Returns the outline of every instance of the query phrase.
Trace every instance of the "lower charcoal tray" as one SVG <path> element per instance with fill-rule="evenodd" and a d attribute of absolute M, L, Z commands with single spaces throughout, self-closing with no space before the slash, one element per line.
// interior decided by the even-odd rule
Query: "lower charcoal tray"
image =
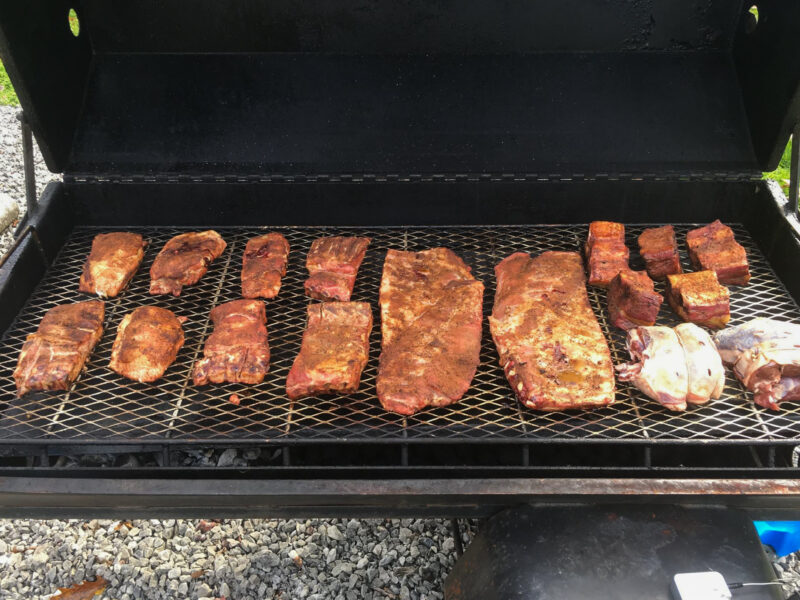
<path fill-rule="evenodd" d="M 524 251 L 534 255 L 546 250 L 579 250 L 588 230 L 586 225 L 559 226 L 400 227 L 372 228 L 314 227 L 279 227 L 291 245 L 288 269 L 278 298 L 266 301 L 272 367 L 264 382 L 255 386 L 228 384 L 195 388 L 191 383 L 191 369 L 212 329 L 208 316 L 211 307 L 240 297 L 240 265 L 246 241 L 265 228 L 219 228 L 229 246 L 198 284 L 184 288 L 181 298 L 148 295 L 150 264 L 165 242 L 185 228 L 129 228 L 143 234 L 149 243 L 142 267 L 121 297 L 107 301 L 105 330 L 84 371 L 68 393 L 34 393 L 17 399 L 12 375 L 24 338 L 35 330 L 46 311 L 58 304 L 89 298 L 77 290 L 81 270 L 95 234 L 109 229 L 77 227 L 0 344 L 0 445 L 49 442 L 180 443 L 277 441 L 282 444 L 318 442 L 513 441 L 693 441 L 768 442 L 800 439 L 800 403 L 786 404 L 779 413 L 758 408 L 729 371 L 722 399 L 681 413 L 671 413 L 627 384 L 618 384 L 616 405 L 589 412 L 540 413 L 519 407 L 505 379 L 485 319 L 480 364 L 470 389 L 460 403 L 404 417 L 383 411 L 376 397 L 375 384 L 380 344 L 378 292 L 385 252 L 390 248 L 415 251 L 444 245 L 460 255 L 486 287 L 484 314 L 491 313 L 495 282 L 493 267 L 511 252 Z M 301 342 L 308 300 L 304 295 L 305 257 L 312 241 L 322 235 L 355 235 L 373 238 L 356 282 L 352 300 L 371 302 L 375 323 L 371 338 L 370 359 L 364 371 L 360 391 L 352 396 L 289 400 L 284 393 L 285 380 Z M 124 314 L 143 304 L 159 305 L 188 318 L 184 326 L 186 343 L 163 378 L 153 384 L 133 383 L 107 368 L 117 327 Z M 732 325 L 761 315 L 800 323 L 800 311 L 743 226 L 733 226 L 738 240 L 747 250 L 753 279 L 747 287 L 731 287 Z M 590 301 L 610 344 L 615 364 L 627 360 L 623 333 L 608 324 L 604 289 L 589 288 Z M 632 268 L 643 269 L 635 239 L 645 226 L 627 226 Z M 684 246 L 686 232 L 697 225 L 676 225 L 684 268 L 691 271 Z M 657 323 L 672 326 L 680 322 L 664 303 Z M 238 407 L 228 401 L 233 393 L 242 399 Z"/>

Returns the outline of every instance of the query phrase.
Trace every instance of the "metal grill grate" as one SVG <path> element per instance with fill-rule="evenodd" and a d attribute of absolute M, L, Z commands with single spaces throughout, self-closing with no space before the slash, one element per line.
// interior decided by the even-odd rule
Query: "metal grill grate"
<path fill-rule="evenodd" d="M 24 337 L 35 330 L 45 311 L 58 304 L 87 298 L 76 290 L 82 266 L 98 228 L 76 228 L 55 262 L 0 344 L 0 444 L 89 442 L 124 443 L 143 442 L 192 444 L 273 441 L 283 444 L 319 442 L 517 441 L 562 440 L 651 441 L 775 441 L 800 439 L 800 404 L 789 405 L 777 414 L 758 408 L 730 373 L 722 400 L 675 415 L 626 384 L 619 384 L 617 405 L 590 412 L 537 413 L 518 406 L 499 366 L 486 321 L 479 370 L 464 400 L 450 407 L 428 410 L 408 418 L 384 412 L 374 394 L 380 342 L 377 296 L 384 255 L 388 248 L 416 250 L 445 245 L 462 257 L 486 285 L 485 314 L 490 314 L 494 292 L 493 266 L 512 251 L 578 250 L 585 237 L 587 226 L 558 226 L 354 228 L 330 227 L 278 228 L 291 243 L 290 261 L 279 297 L 266 303 L 272 357 L 270 374 L 259 386 L 224 385 L 195 388 L 190 383 L 191 370 L 211 329 L 207 314 L 213 306 L 239 297 L 241 256 L 247 239 L 262 232 L 262 228 L 220 228 L 229 247 L 197 285 L 186 288 L 180 298 L 149 296 L 149 266 L 164 243 L 182 229 L 137 228 L 149 241 L 143 266 L 121 297 L 107 302 L 105 332 L 86 369 L 69 392 L 33 394 L 16 399 L 12 374 Z M 305 257 L 312 240 L 321 235 L 367 235 L 373 240 L 358 276 L 353 299 L 371 302 L 375 317 L 370 360 L 363 374 L 360 392 L 346 398 L 316 398 L 290 402 L 284 394 L 284 381 L 299 346 L 305 323 Z M 122 316 L 141 304 L 156 304 L 185 317 L 186 344 L 164 377 L 155 384 L 134 384 L 107 369 L 113 339 Z M 800 311 L 743 227 L 735 226 L 737 238 L 748 250 L 753 280 L 746 288 L 732 288 L 732 320 L 734 324 L 758 315 L 800 322 Z M 590 288 L 590 300 L 610 343 L 615 364 L 627 360 L 623 333 L 608 326 L 604 291 Z M 678 321 L 665 304 L 659 316 L 659 324 L 676 325 Z M 628 247 L 636 249 L 635 239 L 644 226 L 628 226 Z M 681 243 L 692 224 L 675 227 Z M 639 255 L 632 251 L 632 267 L 643 268 Z M 242 398 L 239 407 L 227 402 L 233 392 Z M 683 251 L 684 267 L 690 267 Z"/>

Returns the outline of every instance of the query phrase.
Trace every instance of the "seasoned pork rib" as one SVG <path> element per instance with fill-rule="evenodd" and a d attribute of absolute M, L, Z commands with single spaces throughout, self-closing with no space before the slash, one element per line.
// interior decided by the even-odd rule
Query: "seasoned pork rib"
<path fill-rule="evenodd" d="M 175 359 L 184 342 L 184 337 L 180 319 L 169 310 L 153 306 L 141 306 L 125 316 L 120 323 L 112 349 L 112 354 L 109 367 L 120 375 L 139 382 L 151 382 L 160 378 Z"/>
<path fill-rule="evenodd" d="M 526 253 L 513 253 L 496 266 L 497 288 L 493 312 L 489 319 L 491 332 L 499 354 L 500 362 L 519 401 L 529 408 L 548 411 L 592 408 L 612 404 L 615 399 L 614 374 L 609 347 L 589 303 L 581 258 L 577 253 L 548 251 L 533 259 Z"/>
<path fill-rule="evenodd" d="M 150 270 L 151 277 L 150 294 L 154 295 L 165 294 L 180 296 L 183 286 L 195 284 L 206 272 L 209 264 L 215 259 L 220 256 L 226 247 L 226 243 L 217 232 L 213 231 L 182 233 L 168 241 L 157 256 Z"/>
<path fill-rule="evenodd" d="M 370 242 L 370 238 L 348 237 L 327 237 L 318 239 L 313 242 L 307 257 L 306 265 L 310 275 L 305 284 L 306 294 L 312 298 L 324 301 L 336 300 L 341 301 L 349 301 L 359 267 L 365 255 Z"/>
<path fill-rule="evenodd" d="M 624 225 L 615 222 L 595 221 L 590 224 L 589 232 L 585 248 L 585 254 L 589 276 L 588 281 L 590 285 L 604 287 L 608 287 L 611 281 L 620 271 L 628 269 L 629 251 L 625 244 L 625 230 Z"/>
<path fill-rule="evenodd" d="M 91 251 L 84 265 L 79 285 L 79 290 L 86 293 L 95 294 L 103 298 L 112 298 L 117 296 L 128 284 L 139 267 L 143 258 L 146 243 L 140 234 L 125 232 L 116 232 L 105 234 L 98 234 L 93 240 Z"/>
<path fill-rule="evenodd" d="M 661 305 L 663 301 L 663 297 L 655 291 L 653 282 L 644 271 L 633 271 L 627 269 L 619 272 L 611 282 L 608 293 L 608 309 L 611 322 L 617 327 L 627 330 L 637 326 L 654 325 Z"/>
<path fill-rule="evenodd" d="M 22 348 L 14 376 L 19 397 L 30 391 L 47 390 L 66 390 L 77 377 L 84 365 L 86 360 L 103 333 L 104 303 L 98 299 L 70 304 L 60 305 L 49 310 L 42 319 L 36 332 L 27 336 Z"/>
<path fill-rule="evenodd" d="M 210 317 L 214 325 L 214 330 L 205 343 L 204 357 L 195 364 L 193 379 L 195 385 L 201 386 L 206 384 L 227 382 L 234 383 L 257 384 L 262 382 L 269 368 L 270 353 L 268 343 L 265 307 L 263 301 L 249 299 L 232 301 L 219 305 L 211 310 Z"/>
<path fill-rule="evenodd" d="M 663 280 L 666 275 L 677 274 L 682 272 L 675 233 L 672 225 L 645 229 L 638 238 L 639 251 L 645 262 L 647 273 L 653 280 Z"/>
<path fill-rule="evenodd" d="M 702 271 L 698 272 L 673 275 L 667 275 L 667 298 L 670 305 L 676 313 L 684 320 L 708 327 L 718 329 L 724 327 L 730 318 L 729 289 L 719 284 L 715 271 Z"/>
<path fill-rule="evenodd" d="M 241 277 L 242 296 L 246 298 L 274 298 L 279 292 L 281 285 L 281 278 L 285 275 L 290 248 L 288 242 L 283 235 L 274 232 L 248 240 L 244 253 Z"/>
<path fill-rule="evenodd" d="M 383 339 L 377 382 L 377 392 L 382 405 L 388 410 L 402 414 L 411 414 L 427 406 L 444 406 L 458 401 L 468 389 L 479 363 L 482 313 L 483 285 L 472 277 L 470 270 L 456 254 L 445 248 L 437 248 L 416 253 L 389 250 L 386 257 L 380 291 Z"/>
<path fill-rule="evenodd" d="M 750 278 L 749 267 L 745 249 L 735 241 L 734 232 L 728 227 L 717 220 L 707 226 L 689 231 L 687 235 L 687 243 L 690 259 L 697 270 L 715 270 L 719 282 L 724 284 L 739 285 L 746 285 Z"/>
<path fill-rule="evenodd" d="M 300 351 L 293 364 L 286 382 L 287 395 L 292 399 L 328 393 L 350 394 L 358 390 L 362 371 L 368 360 L 369 338 L 373 323 L 370 304 L 362 302 L 311 303 L 308 307 L 308 319 Z"/>
<path fill-rule="evenodd" d="M 721 358 L 711 337 L 706 331 L 692 323 L 683 323 L 674 328 L 684 351 L 688 373 L 688 384 L 687 403 L 692 404 L 703 404 L 712 399 L 716 399 L 721 396 L 725 383 L 725 372 Z"/>

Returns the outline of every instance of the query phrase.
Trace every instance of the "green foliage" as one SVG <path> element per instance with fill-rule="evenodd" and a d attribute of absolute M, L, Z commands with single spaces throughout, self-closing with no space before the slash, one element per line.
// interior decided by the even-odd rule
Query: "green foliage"
<path fill-rule="evenodd" d="M 763 174 L 766 178 L 774 180 L 779 183 L 786 193 L 788 190 L 790 175 L 790 169 L 792 145 L 792 140 L 790 139 L 780 161 L 776 170 L 772 172 Z"/>
<path fill-rule="evenodd" d="M 3 64 L 0 61 L 0 105 L 19 106 L 19 101 Z"/>

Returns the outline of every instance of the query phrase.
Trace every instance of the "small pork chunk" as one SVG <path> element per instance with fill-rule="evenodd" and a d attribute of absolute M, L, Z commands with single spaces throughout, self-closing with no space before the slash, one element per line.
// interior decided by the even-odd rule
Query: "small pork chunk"
<path fill-rule="evenodd" d="M 675 233 L 672 225 L 645 229 L 638 238 L 639 251 L 645 262 L 647 273 L 654 280 L 663 280 L 667 275 L 678 274 L 682 272 Z"/>
<path fill-rule="evenodd" d="M 104 302 L 96 300 L 54 306 L 44 316 L 36 332 L 27 336 L 22 348 L 18 363 L 13 375 L 19 397 L 31 391 L 40 391 L 67 390 L 83 368 L 86 360 L 103 334 Z"/>
<path fill-rule="evenodd" d="M 292 399 L 328 393 L 351 394 L 358 390 L 362 371 L 368 360 L 369 348 L 369 338 L 373 323 L 370 304 L 362 302 L 311 303 L 308 307 L 308 318 L 300 352 L 296 358 L 289 373 L 286 384 L 287 395 Z"/>
<path fill-rule="evenodd" d="M 625 229 L 623 224 L 603 221 L 595 221 L 590 224 L 588 237 L 584 248 L 586 261 L 589 274 L 588 281 L 589 285 L 604 287 L 608 287 L 611 281 L 620 271 L 628 269 L 629 251 L 625 244 Z"/>
<path fill-rule="evenodd" d="M 247 299 L 228 302 L 220 305 L 211 310 L 210 317 L 214 325 L 214 330 L 205 343 L 204 357 L 196 363 L 193 378 L 194 384 L 198 386 L 222 382 L 253 384 L 261 383 L 269 369 L 270 354 L 267 331 L 265 306 L 261 300 Z"/>
<path fill-rule="evenodd" d="M 625 330 L 638 326 L 649 326 L 654 325 L 661 305 L 663 301 L 663 297 L 655 291 L 653 282 L 645 272 L 625 269 L 619 272 L 611 282 L 608 293 L 608 308 L 611 321 L 615 326 Z"/>
<path fill-rule="evenodd" d="M 170 294 L 174 296 L 180 296 L 183 286 L 195 284 L 206 272 L 210 263 L 222 254 L 226 247 L 226 243 L 216 231 L 204 231 L 181 234 L 170 239 L 156 257 L 150 271 L 151 278 L 150 295 Z"/>
<path fill-rule="evenodd" d="M 721 396 L 725 383 L 725 373 L 722 360 L 710 335 L 703 329 L 692 323 L 683 323 L 674 328 L 685 354 L 688 373 L 688 384 L 687 403 L 692 404 L 706 404 L 711 398 L 716 399 Z"/>
<path fill-rule="evenodd" d="M 745 249 L 735 239 L 733 231 L 727 226 L 717 220 L 707 226 L 692 230 L 687 233 L 687 243 L 690 258 L 695 268 L 699 270 L 714 270 L 720 283 L 734 285 L 746 285 L 751 277 Z"/>
<path fill-rule="evenodd" d="M 719 284 L 715 271 L 700 271 L 700 272 L 672 275 L 667 276 L 667 300 L 675 312 L 685 321 L 691 322 L 714 329 L 719 329 L 725 326 L 730 318 L 729 289 Z"/>
<path fill-rule="evenodd" d="M 285 275 L 290 247 L 285 237 L 279 233 L 273 232 L 248 240 L 243 256 L 243 260 L 241 276 L 242 296 L 246 298 L 264 298 L 268 299 L 276 297 L 281 287 L 281 278 Z"/>
<path fill-rule="evenodd" d="M 93 240 L 91 251 L 84 265 L 79 285 L 79 291 L 97 295 L 102 298 L 114 298 L 126 287 L 138 269 L 143 259 L 146 243 L 140 234 L 127 232 L 115 232 L 104 234 L 98 234 Z"/>
<path fill-rule="evenodd" d="M 139 382 L 152 382 L 160 378 L 175 359 L 184 342 L 184 336 L 181 324 L 182 320 L 177 317 L 169 310 L 154 306 L 141 306 L 125 316 L 120 323 L 113 346 L 109 368 L 123 376 Z"/>
<path fill-rule="evenodd" d="M 320 237 L 313 242 L 307 257 L 306 265 L 310 276 L 304 284 L 306 295 L 312 298 L 323 301 L 349 301 L 351 296 L 358 270 L 363 260 L 370 242 L 370 238 L 350 237 L 340 237 Z"/>

